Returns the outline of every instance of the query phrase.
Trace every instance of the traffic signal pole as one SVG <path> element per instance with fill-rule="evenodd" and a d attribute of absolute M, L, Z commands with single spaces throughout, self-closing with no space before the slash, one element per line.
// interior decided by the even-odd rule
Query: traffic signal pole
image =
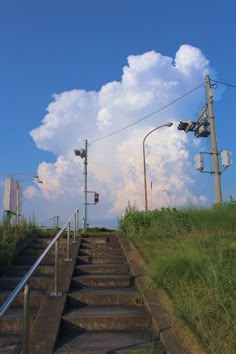
<path fill-rule="evenodd" d="M 211 87 L 209 74 L 205 76 L 206 92 L 208 106 L 208 110 L 209 120 L 210 125 L 212 154 L 213 162 L 213 171 L 214 175 L 215 189 L 216 203 L 222 203 L 221 178 L 221 173 L 219 167 L 219 157 L 218 159 L 219 154 L 218 152 L 217 145 L 215 127 L 214 113 L 213 106 L 213 97 Z"/>

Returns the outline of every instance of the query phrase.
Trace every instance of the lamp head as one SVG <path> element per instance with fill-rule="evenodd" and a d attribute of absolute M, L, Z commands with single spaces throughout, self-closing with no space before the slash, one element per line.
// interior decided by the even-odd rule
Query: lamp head
<path fill-rule="evenodd" d="M 167 127 L 170 127 L 174 124 L 171 122 L 169 122 L 165 124 Z"/>

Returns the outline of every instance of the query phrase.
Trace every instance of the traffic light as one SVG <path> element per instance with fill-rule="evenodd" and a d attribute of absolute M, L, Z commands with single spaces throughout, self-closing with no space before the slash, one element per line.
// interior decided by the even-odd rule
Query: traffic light
<path fill-rule="evenodd" d="M 194 136 L 195 134 L 196 138 L 201 137 L 208 137 L 210 134 L 210 130 L 209 123 L 206 122 L 205 124 L 197 124 L 197 126 L 194 131 Z"/>
<path fill-rule="evenodd" d="M 75 149 L 74 152 L 76 156 L 81 156 L 79 157 L 84 158 L 86 155 L 86 150 L 82 148 L 80 149 Z"/>
<path fill-rule="evenodd" d="M 96 205 L 99 201 L 99 194 L 98 193 L 94 193 L 94 202 Z"/>
<path fill-rule="evenodd" d="M 180 121 L 180 124 L 178 126 L 178 130 L 185 130 L 183 131 L 187 132 L 192 129 L 194 122 L 190 120 L 185 122 Z"/>
<path fill-rule="evenodd" d="M 196 170 L 201 171 L 203 171 L 204 167 L 204 163 L 202 154 L 197 154 L 197 156 L 196 154 L 194 158 L 195 162 L 195 166 L 194 164 Z"/>
<path fill-rule="evenodd" d="M 225 168 L 229 167 L 231 165 L 230 152 L 226 150 L 222 150 L 224 151 L 221 151 L 220 156 L 221 154 L 221 158 L 222 166 Z"/>

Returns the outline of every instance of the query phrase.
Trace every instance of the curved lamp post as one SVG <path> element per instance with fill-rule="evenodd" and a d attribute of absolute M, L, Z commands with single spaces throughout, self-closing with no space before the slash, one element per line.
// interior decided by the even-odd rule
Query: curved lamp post
<path fill-rule="evenodd" d="M 174 124 L 171 122 L 169 122 L 165 124 L 157 127 L 153 129 L 144 137 L 143 142 L 143 159 L 144 177 L 144 185 L 145 203 L 145 211 L 149 210 L 148 209 L 147 193 L 147 189 L 146 172 L 146 167 L 145 150 L 145 141 L 148 136 L 153 132 L 158 129 L 167 126 L 165 127 L 170 127 Z"/>

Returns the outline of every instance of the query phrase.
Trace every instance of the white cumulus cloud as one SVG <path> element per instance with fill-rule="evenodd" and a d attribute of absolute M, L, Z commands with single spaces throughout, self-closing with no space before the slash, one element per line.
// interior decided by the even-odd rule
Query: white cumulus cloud
<path fill-rule="evenodd" d="M 129 56 L 120 81 L 105 83 L 98 92 L 75 89 L 54 95 L 40 126 L 32 130 L 30 134 L 38 148 L 55 153 L 57 157 L 54 163 L 42 162 L 38 168 L 38 173 L 43 182 L 39 190 L 31 186 L 24 194 L 32 199 L 36 198 L 40 208 L 47 207 L 52 209 L 61 202 L 60 212 L 67 217 L 78 201 L 83 209 L 83 160 L 74 155 L 74 149 L 84 147 L 85 138 L 89 141 L 88 160 L 88 190 L 100 192 L 100 202 L 97 206 L 89 208 L 90 218 L 96 220 L 116 219 L 122 212 L 129 201 L 137 204 L 140 209 L 144 209 L 143 164 L 143 140 L 145 135 L 153 129 L 170 121 L 174 122 L 173 127 L 163 127 L 152 133 L 146 140 L 145 146 L 149 203 L 150 208 L 178 206 L 187 203 L 196 203 L 207 198 L 203 196 L 196 197 L 193 186 L 194 182 L 189 151 L 189 136 L 177 130 L 177 122 L 188 119 L 194 114 L 204 91 L 200 89 L 188 96 L 147 119 L 142 119 L 185 94 L 204 81 L 204 74 L 210 71 L 209 62 L 198 48 L 187 45 L 181 45 L 174 58 L 152 51 L 139 55 Z M 95 141 L 118 130 L 122 131 L 104 139 Z M 139 124 L 133 125 L 129 129 L 121 130 L 139 120 Z"/>

